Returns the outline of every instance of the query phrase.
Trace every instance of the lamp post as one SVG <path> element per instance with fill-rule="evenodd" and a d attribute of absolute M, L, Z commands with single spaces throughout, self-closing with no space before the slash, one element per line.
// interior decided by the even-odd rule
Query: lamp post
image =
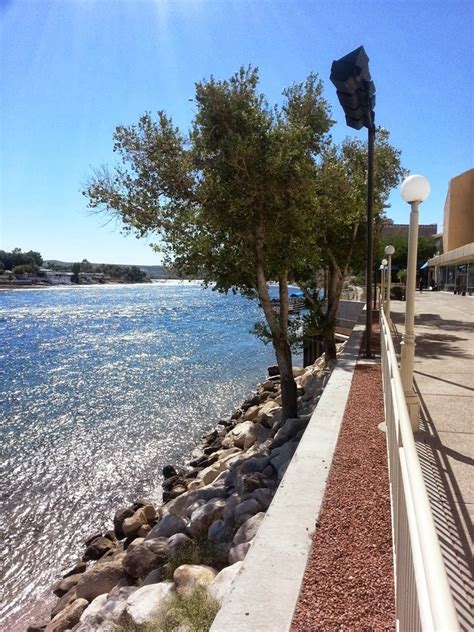
<path fill-rule="evenodd" d="M 381 307 L 384 311 L 385 309 L 385 305 L 386 293 L 385 287 L 386 289 L 386 282 L 385 271 L 387 264 L 388 263 L 386 259 L 382 259 L 381 263 L 382 269 L 382 275 L 381 296 Z"/>
<path fill-rule="evenodd" d="M 358 48 L 332 63 L 330 79 L 337 89 L 337 95 L 345 114 L 347 126 L 359 130 L 365 126 L 368 130 L 368 166 L 367 189 L 367 252 L 366 285 L 366 357 L 373 358 L 371 343 L 372 333 L 372 306 L 373 242 L 373 161 L 375 137 L 374 111 L 375 103 L 375 87 L 371 77 L 368 64 L 369 59 L 362 45 Z"/>
<path fill-rule="evenodd" d="M 405 330 L 401 346 L 401 377 L 413 432 L 417 431 L 419 426 L 419 400 L 413 388 L 413 374 L 415 350 L 414 316 L 415 308 L 416 275 L 418 236 L 419 206 L 430 194 L 430 184 L 424 176 L 418 175 L 412 175 L 405 179 L 401 187 L 401 197 L 411 206 L 409 234 L 406 288 L 406 303 Z"/>
<path fill-rule="evenodd" d="M 391 281 L 391 260 L 394 253 L 395 249 L 393 245 L 387 245 L 384 250 L 386 255 L 388 256 L 388 265 L 387 288 L 387 295 L 385 309 L 385 314 L 388 320 L 389 324 L 391 324 L 390 309 L 390 303 Z"/>
<path fill-rule="evenodd" d="M 382 264 L 379 266 L 380 276 L 380 286 L 379 305 L 379 310 L 382 310 L 383 302 L 383 273 L 384 267 Z"/>

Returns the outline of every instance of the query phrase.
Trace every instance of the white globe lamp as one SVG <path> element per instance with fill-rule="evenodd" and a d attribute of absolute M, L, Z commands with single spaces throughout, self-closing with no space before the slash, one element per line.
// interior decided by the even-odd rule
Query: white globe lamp
<path fill-rule="evenodd" d="M 421 175 L 411 175 L 404 180 L 401 186 L 401 195 L 405 202 L 409 203 L 416 202 L 424 202 L 428 197 L 431 190 L 430 184 L 427 178 Z"/>

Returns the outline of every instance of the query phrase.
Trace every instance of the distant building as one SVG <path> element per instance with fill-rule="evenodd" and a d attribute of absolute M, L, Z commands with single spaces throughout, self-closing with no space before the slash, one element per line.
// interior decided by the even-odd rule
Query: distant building
<path fill-rule="evenodd" d="M 474 291 L 474 169 L 470 169 L 452 179 L 449 184 L 444 210 L 443 249 L 443 253 L 429 260 L 430 276 L 441 290 L 451 291 L 464 295 L 472 295 Z"/>
<path fill-rule="evenodd" d="M 409 224 L 397 224 L 393 223 L 393 220 L 388 219 L 383 221 L 380 232 L 381 239 L 386 239 L 395 236 L 402 236 L 408 238 L 409 230 Z M 418 230 L 418 237 L 431 237 L 437 235 L 437 224 L 420 224 Z"/>
<path fill-rule="evenodd" d="M 48 283 L 55 285 L 65 284 L 67 285 L 71 284 L 73 273 L 60 271 L 56 271 L 45 268 L 41 268 L 40 272 Z"/>

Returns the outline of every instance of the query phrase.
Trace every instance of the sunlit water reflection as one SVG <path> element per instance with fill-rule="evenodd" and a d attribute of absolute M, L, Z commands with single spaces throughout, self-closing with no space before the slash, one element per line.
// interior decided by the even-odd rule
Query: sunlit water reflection
<path fill-rule="evenodd" d="M 194 284 L 168 283 L 148 285 L 62 288 L 0 292 L 0 404 L 2 413 L 1 532 L 4 538 L 0 551 L 3 574 L 3 596 L 0 617 L 12 627 L 20 612 L 33 608 L 47 588 L 83 551 L 83 538 L 99 529 L 110 526 L 114 510 L 142 496 L 159 502 L 161 466 L 184 461 L 202 431 L 233 409 L 264 375 L 266 367 L 274 362 L 272 351 L 248 332 L 259 315 L 258 305 L 239 296 L 223 296 Z"/>

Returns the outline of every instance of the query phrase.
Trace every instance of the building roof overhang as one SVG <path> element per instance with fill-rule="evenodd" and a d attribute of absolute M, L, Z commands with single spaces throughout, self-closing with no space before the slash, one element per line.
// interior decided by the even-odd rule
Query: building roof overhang
<path fill-rule="evenodd" d="M 470 261 L 474 261 L 474 242 L 473 242 L 453 250 L 434 257 L 428 260 L 428 266 L 457 265 L 469 262 Z"/>

